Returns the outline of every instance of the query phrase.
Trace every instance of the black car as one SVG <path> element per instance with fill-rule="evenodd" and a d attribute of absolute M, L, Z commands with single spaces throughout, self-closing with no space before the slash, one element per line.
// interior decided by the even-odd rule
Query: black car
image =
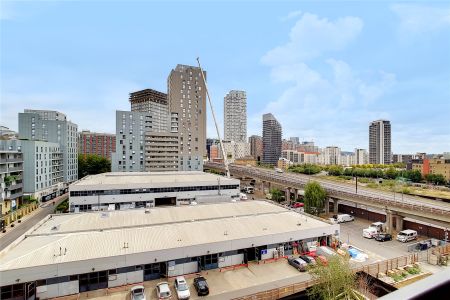
<path fill-rule="evenodd" d="M 298 257 L 309 264 L 315 265 L 316 263 L 316 262 L 313 257 L 306 255 L 301 255 Z"/>
<path fill-rule="evenodd" d="M 392 236 L 389 234 L 385 233 L 381 233 L 375 236 L 375 238 L 376 241 L 384 242 L 385 241 L 390 241 L 392 240 Z"/>
<path fill-rule="evenodd" d="M 199 297 L 200 296 L 205 296 L 209 294 L 209 288 L 205 278 L 203 277 L 197 277 L 195 278 L 194 279 L 194 283 L 193 283 Z"/>

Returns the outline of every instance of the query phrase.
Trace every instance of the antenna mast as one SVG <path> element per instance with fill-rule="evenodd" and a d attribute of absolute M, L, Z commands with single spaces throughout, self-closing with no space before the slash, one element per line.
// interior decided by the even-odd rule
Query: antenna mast
<path fill-rule="evenodd" d="M 201 66 L 199 57 L 197 57 L 198 66 L 199 66 L 201 73 L 200 71 L 206 89 L 206 93 L 211 110 L 215 126 L 221 149 L 225 167 L 226 173 L 227 178 L 230 178 L 230 174 L 228 161 L 226 156 L 225 149 L 224 149 L 218 126 L 216 119 L 215 114 L 210 97 L 207 85 L 202 68 Z"/>

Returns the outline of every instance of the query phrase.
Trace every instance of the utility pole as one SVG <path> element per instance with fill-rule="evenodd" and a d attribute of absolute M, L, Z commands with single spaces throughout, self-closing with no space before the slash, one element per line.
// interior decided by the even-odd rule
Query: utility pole
<path fill-rule="evenodd" d="M 220 134 L 214 111 L 210 97 L 207 85 L 202 68 L 201 66 L 199 57 L 197 57 L 198 67 L 199 65 L 201 75 L 206 89 L 206 93 L 211 110 L 216 130 L 220 145 L 222 151 L 222 155 L 224 160 L 224 164 L 227 178 L 230 178 L 230 174 L 229 167 L 225 151 Z"/>

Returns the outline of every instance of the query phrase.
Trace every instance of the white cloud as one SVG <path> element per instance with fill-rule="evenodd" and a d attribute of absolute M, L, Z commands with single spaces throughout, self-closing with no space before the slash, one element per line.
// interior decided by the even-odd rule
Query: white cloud
<path fill-rule="evenodd" d="M 288 14 L 288 15 L 281 18 L 282 21 L 286 21 L 297 18 L 298 17 L 302 15 L 302 11 L 298 10 L 297 11 L 293 11 Z"/>
<path fill-rule="evenodd" d="M 356 17 L 348 17 L 340 18 L 335 21 L 331 21 L 325 18 L 319 18 L 317 15 L 306 13 L 296 22 L 289 35 L 290 39 L 286 44 L 279 46 L 266 53 L 262 59 L 263 63 L 269 65 L 287 64 L 318 57 L 324 53 L 331 51 L 343 50 L 350 42 L 356 38 L 363 28 L 363 24 L 362 20 Z"/>
<path fill-rule="evenodd" d="M 444 8 L 433 7 L 416 4 L 395 4 L 391 6 L 391 10 L 400 18 L 400 27 L 399 29 L 401 34 L 423 34 L 438 31 L 446 28 L 450 28 L 450 7 Z"/>

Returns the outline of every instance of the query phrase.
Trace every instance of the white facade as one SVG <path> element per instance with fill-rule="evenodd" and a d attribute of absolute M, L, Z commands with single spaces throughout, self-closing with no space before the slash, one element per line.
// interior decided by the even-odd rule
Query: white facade
<path fill-rule="evenodd" d="M 341 163 L 341 151 L 339 147 L 333 146 L 327 146 L 323 151 L 323 164 L 328 165 L 340 165 Z"/>
<path fill-rule="evenodd" d="M 198 203 L 221 201 L 228 201 L 239 197 L 239 180 L 228 178 L 207 173 L 190 171 L 170 172 L 109 173 L 87 176 L 69 187 L 70 196 L 69 201 L 71 211 L 108 210 L 122 210 L 143 207 L 152 207 L 160 205 L 179 205 L 188 204 L 194 201 Z"/>
<path fill-rule="evenodd" d="M 232 90 L 224 97 L 224 138 L 226 141 L 245 142 L 247 141 L 247 103 L 246 92 L 242 91 Z"/>
<path fill-rule="evenodd" d="M 228 162 L 231 163 L 235 161 L 237 159 L 245 157 L 250 155 L 250 143 L 245 142 L 223 141 L 222 145 L 223 144 L 225 152 L 226 153 Z M 220 148 L 220 143 L 219 145 L 219 157 L 222 158 L 222 152 Z"/>
<path fill-rule="evenodd" d="M 319 162 L 319 153 L 309 152 L 301 152 L 293 150 L 283 150 L 282 153 L 282 157 L 289 160 L 290 161 L 295 165 L 296 164 L 318 164 Z"/>
<path fill-rule="evenodd" d="M 366 150 L 364 149 L 360 149 L 356 148 L 354 152 L 354 157 L 353 164 L 356 165 L 363 165 L 368 164 L 368 154 Z"/>
<path fill-rule="evenodd" d="M 344 166 L 350 166 L 354 165 L 354 163 L 355 155 L 352 153 L 345 153 L 347 154 L 342 154 L 340 160 L 340 164 Z"/>

